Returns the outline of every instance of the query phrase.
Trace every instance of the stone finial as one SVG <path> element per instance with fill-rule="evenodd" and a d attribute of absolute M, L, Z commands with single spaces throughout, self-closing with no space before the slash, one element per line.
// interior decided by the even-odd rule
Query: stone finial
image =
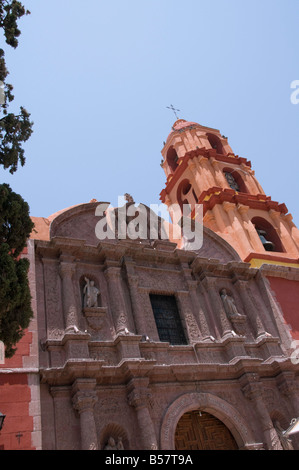
<path fill-rule="evenodd" d="M 125 200 L 129 203 L 134 203 L 134 199 L 133 198 L 130 194 L 126 193 L 124 195 Z"/>

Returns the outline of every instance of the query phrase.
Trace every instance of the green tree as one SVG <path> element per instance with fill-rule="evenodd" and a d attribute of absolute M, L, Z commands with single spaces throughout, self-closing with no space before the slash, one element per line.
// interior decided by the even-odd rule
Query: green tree
<path fill-rule="evenodd" d="M 9 105 L 14 99 L 13 90 L 13 86 L 7 82 L 7 77 L 9 73 L 6 66 L 4 49 L 0 49 L 0 81 L 3 88 L 1 96 L 2 100 L 1 105 L 2 116 L 0 119 L 0 163 L 5 169 L 9 169 L 10 173 L 14 173 L 17 169 L 19 161 L 22 167 L 25 163 L 24 151 L 22 144 L 27 141 L 32 133 L 33 124 L 30 120 L 30 115 L 24 107 L 20 107 L 20 111 L 17 115 L 8 112 Z M 30 12 L 24 8 L 20 1 L 14 0 L 0 0 L 0 26 L 3 30 L 6 42 L 10 46 L 14 48 L 18 47 L 18 38 L 21 33 L 18 27 L 18 21 L 21 17 Z"/>
<path fill-rule="evenodd" d="M 33 314 L 31 307 L 31 297 L 29 288 L 28 277 L 29 262 L 27 258 L 19 257 L 33 228 L 33 224 L 29 216 L 29 206 L 20 195 L 13 192 L 7 183 L 0 186 L 0 340 L 4 342 L 6 349 L 6 357 L 12 357 L 16 350 L 15 345 L 22 337 L 26 328 L 28 327 Z"/>
<path fill-rule="evenodd" d="M 29 215 L 29 206 L 20 195 L 14 193 L 8 184 L 1 184 L 0 189 L 0 340 L 5 343 L 5 357 L 12 357 L 16 350 L 15 346 L 24 334 L 25 330 L 28 326 L 33 315 L 31 307 L 31 298 L 28 278 L 29 260 L 20 256 L 33 228 L 33 224 Z M 32 133 L 33 124 L 30 120 L 30 115 L 24 107 L 20 107 L 20 113 L 16 114 L 8 112 L 9 104 L 14 100 L 12 84 L 7 83 L 8 70 L 6 66 L 4 49 L 0 49 L 0 107 L 1 111 L 0 122 L 0 164 L 12 174 L 17 170 L 19 162 L 22 167 L 25 163 L 23 143 L 27 141 Z M 20 32 L 17 21 L 23 16 L 28 13 L 20 1 L 14 0 L 0 0 L 0 27 L 3 31 L 7 44 L 15 49 L 18 45 L 18 39 Z"/>

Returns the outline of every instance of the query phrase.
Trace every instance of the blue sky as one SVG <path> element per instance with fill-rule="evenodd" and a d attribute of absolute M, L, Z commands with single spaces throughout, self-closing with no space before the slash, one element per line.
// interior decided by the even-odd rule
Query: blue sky
<path fill-rule="evenodd" d="M 179 117 L 219 129 L 228 139 L 234 153 L 251 160 L 255 173 L 266 193 L 274 200 L 285 203 L 299 226 L 298 190 L 299 148 L 299 106 L 291 103 L 291 82 L 299 79 L 299 38 L 298 31 L 299 3 L 294 0 L 252 0 L 248 3 L 237 0 L 116 0 L 112 1 L 90 0 L 22 0 L 32 14 L 20 20 L 21 35 L 19 47 L 14 51 L 5 46 L 10 81 L 14 86 L 15 106 L 23 105 L 31 114 L 35 131 L 26 147 L 26 165 L 11 176 L 8 171 L 0 170 L 1 180 L 7 183 L 29 203 L 31 215 L 46 217 L 61 209 L 96 198 L 116 205 L 118 196 L 127 192 L 133 195 L 136 202 L 159 204 L 159 195 L 165 184 L 165 176 L 160 166 L 161 150 L 176 118 L 166 107 L 172 104 L 181 110 Z"/>

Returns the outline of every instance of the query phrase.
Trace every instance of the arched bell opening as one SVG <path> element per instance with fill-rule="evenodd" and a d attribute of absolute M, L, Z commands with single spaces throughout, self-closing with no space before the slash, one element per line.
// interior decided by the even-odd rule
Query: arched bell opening
<path fill-rule="evenodd" d="M 193 210 L 195 205 L 198 201 L 195 191 L 194 191 L 190 182 L 188 179 L 183 179 L 178 186 L 177 191 L 177 200 L 179 205 L 181 209 L 182 215 L 184 206 L 185 204 L 185 210 L 184 215 L 186 216 Z"/>
<path fill-rule="evenodd" d="M 259 236 L 265 250 L 271 252 L 283 252 L 285 251 L 279 236 L 276 231 L 274 227 L 266 220 L 261 217 L 255 217 L 251 220 Z"/>
<path fill-rule="evenodd" d="M 216 150 L 217 154 L 219 154 L 224 155 L 225 153 L 223 146 L 223 145 L 220 138 L 214 134 L 207 134 L 207 137 L 210 144 L 212 148 Z"/>
<path fill-rule="evenodd" d="M 178 156 L 176 151 L 172 145 L 167 151 L 166 160 L 171 171 L 173 174 L 178 166 Z"/>
<path fill-rule="evenodd" d="M 231 168 L 224 168 L 223 171 L 225 177 L 227 182 L 231 189 L 235 190 L 235 191 L 244 193 L 248 193 L 248 191 L 246 186 L 241 175 L 240 176 L 239 172 Z"/>

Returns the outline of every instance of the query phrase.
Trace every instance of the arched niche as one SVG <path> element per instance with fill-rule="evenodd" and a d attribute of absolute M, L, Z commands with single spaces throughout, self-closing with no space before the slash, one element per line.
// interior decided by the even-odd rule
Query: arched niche
<path fill-rule="evenodd" d="M 99 449 L 104 450 L 113 450 L 117 451 L 124 450 L 128 450 L 130 447 L 129 440 L 126 432 L 123 427 L 116 423 L 109 423 L 102 431 L 100 435 L 99 442 Z M 108 449 L 108 447 L 115 447 L 115 448 Z"/>

